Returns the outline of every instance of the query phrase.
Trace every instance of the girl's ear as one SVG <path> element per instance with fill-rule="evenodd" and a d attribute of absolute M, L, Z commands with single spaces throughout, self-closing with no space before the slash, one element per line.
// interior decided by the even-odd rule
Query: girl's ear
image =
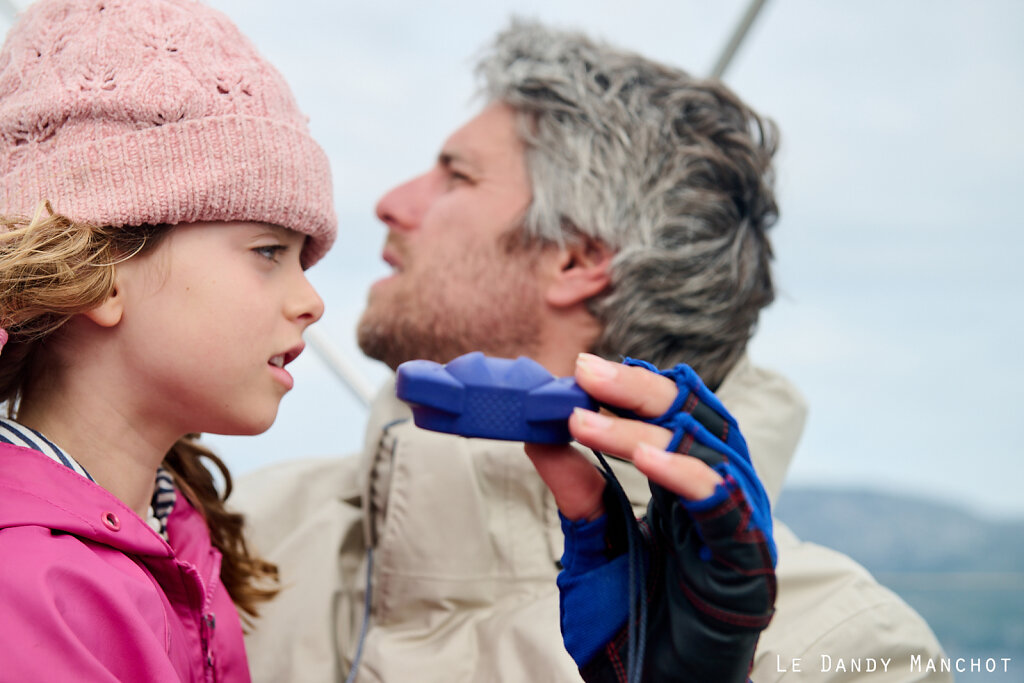
<path fill-rule="evenodd" d="M 556 259 L 559 270 L 549 283 L 546 292 L 546 299 L 549 304 L 557 308 L 571 307 L 588 299 L 604 291 L 610 284 L 611 279 L 610 268 L 614 253 L 612 249 L 602 242 L 588 237 L 581 237 L 559 249 Z"/>
<path fill-rule="evenodd" d="M 84 316 L 99 326 L 110 328 L 116 326 L 121 321 L 124 311 L 124 298 L 119 281 L 115 274 L 115 284 L 113 290 L 109 296 L 104 302 L 93 308 L 83 313 Z"/>

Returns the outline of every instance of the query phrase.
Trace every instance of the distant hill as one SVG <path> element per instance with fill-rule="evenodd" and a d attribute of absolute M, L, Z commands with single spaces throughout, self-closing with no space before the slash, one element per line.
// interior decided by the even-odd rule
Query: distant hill
<path fill-rule="evenodd" d="M 955 506 L 871 491 L 831 489 L 792 488 L 783 491 L 775 514 L 802 538 L 829 546 L 852 556 L 874 573 L 899 572 L 1024 572 L 1024 520 L 1006 522 L 985 520 Z"/>
<path fill-rule="evenodd" d="M 788 524 L 800 538 L 834 548 L 854 558 L 925 617 L 951 657 L 1013 657 L 1013 668 L 1008 675 L 958 675 L 957 681 L 1024 680 L 1024 521 L 988 521 L 955 506 L 871 491 L 799 488 L 785 489 L 775 510 L 777 517 Z"/>

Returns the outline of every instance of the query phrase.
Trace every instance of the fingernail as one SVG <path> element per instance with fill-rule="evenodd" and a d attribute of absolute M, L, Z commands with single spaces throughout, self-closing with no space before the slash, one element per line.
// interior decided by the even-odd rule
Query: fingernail
<path fill-rule="evenodd" d="M 613 423 L 611 419 L 598 413 L 577 407 L 573 410 L 574 414 L 581 423 L 583 427 L 598 430 L 604 430 L 609 428 Z"/>
<path fill-rule="evenodd" d="M 577 367 L 580 372 L 598 380 L 610 380 L 614 378 L 618 371 L 618 365 L 607 361 L 595 355 L 587 353 L 579 353 L 577 360 Z"/>

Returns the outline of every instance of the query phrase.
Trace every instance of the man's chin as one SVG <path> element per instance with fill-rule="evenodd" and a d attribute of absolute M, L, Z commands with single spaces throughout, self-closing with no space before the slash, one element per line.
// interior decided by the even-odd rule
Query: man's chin
<path fill-rule="evenodd" d="M 361 351 L 369 358 L 383 362 L 394 370 L 402 361 L 394 362 L 391 355 L 393 343 L 389 343 L 389 339 L 393 339 L 394 335 L 374 322 L 373 317 L 368 315 L 371 310 L 368 308 L 363 314 L 357 326 L 357 343 Z"/>
<path fill-rule="evenodd" d="M 362 352 L 368 357 L 381 362 L 395 371 L 402 362 L 422 357 L 417 353 L 420 340 L 419 335 L 411 334 L 398 324 L 398 314 L 386 312 L 368 305 L 357 326 L 357 343 Z"/>
<path fill-rule="evenodd" d="M 452 340 L 437 339 L 421 330 L 396 327 L 393 318 L 380 319 L 364 314 L 357 328 L 357 339 L 359 347 L 366 356 L 384 363 L 393 370 L 406 361 L 419 359 L 437 362 L 442 364 L 468 352 L 463 345 L 452 343 Z"/>

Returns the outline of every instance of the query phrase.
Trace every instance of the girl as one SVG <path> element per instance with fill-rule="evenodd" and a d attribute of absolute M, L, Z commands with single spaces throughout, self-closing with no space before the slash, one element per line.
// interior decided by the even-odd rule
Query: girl
<path fill-rule="evenodd" d="M 225 17 L 190 0 L 41 0 L 20 18 L 0 52 L 0 395 L 9 416 L 0 422 L 0 677 L 4 680 L 249 680 L 237 607 L 248 616 L 276 592 L 276 569 L 250 551 L 242 537 L 242 518 L 223 506 L 232 481 L 221 462 L 195 442 L 196 433 L 253 434 L 267 430 L 293 380 L 285 368 L 302 350 L 301 332 L 322 315 L 323 305 L 303 272 L 327 251 L 336 234 L 328 165 L 283 80 Z M 201 458 L 219 467 L 227 484 L 222 498 Z"/>

